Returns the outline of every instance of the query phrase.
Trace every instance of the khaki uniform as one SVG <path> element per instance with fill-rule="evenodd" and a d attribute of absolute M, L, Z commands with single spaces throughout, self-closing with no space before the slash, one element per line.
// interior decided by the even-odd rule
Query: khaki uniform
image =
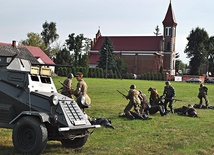
<path fill-rule="evenodd" d="M 138 90 L 134 89 L 130 89 L 127 96 L 125 97 L 130 100 L 129 101 L 129 102 L 127 106 L 125 107 L 124 112 L 128 118 L 133 118 L 135 117 L 131 114 L 130 110 L 134 107 L 134 109 L 136 113 L 140 113 L 140 109 L 141 101 L 139 97 L 139 93 L 140 94 Z"/>
<path fill-rule="evenodd" d="M 144 110 L 147 109 L 151 108 L 151 106 L 148 102 L 146 95 L 144 93 L 140 93 L 139 97 L 141 101 L 140 113 L 142 114 L 146 111 Z"/>
<path fill-rule="evenodd" d="M 150 100 L 151 107 L 152 106 L 158 105 L 159 101 L 159 96 L 157 91 L 158 90 L 154 88 L 150 88 L 149 91 L 151 91 L 149 100 Z"/>
<path fill-rule="evenodd" d="M 82 78 L 79 82 L 78 80 L 77 86 L 75 91 L 73 92 L 77 99 L 77 102 L 80 98 L 80 101 L 82 97 L 85 97 L 85 102 L 87 103 L 81 103 L 84 104 L 90 105 L 91 104 L 91 100 L 87 93 L 87 91 L 88 87 L 86 83 Z M 80 104 L 79 102 L 78 104 Z"/>
<path fill-rule="evenodd" d="M 152 105 L 148 102 L 145 94 L 141 93 L 140 98 L 143 98 L 143 100 L 141 100 L 141 109 L 140 111 L 142 115 L 143 113 L 143 112 L 148 115 L 149 114 L 154 114 L 158 112 L 159 111 L 161 116 L 164 116 L 166 114 L 165 111 L 164 106 L 162 105 L 158 105 L 158 101 L 157 100 L 157 104 L 154 104 Z M 156 93 L 155 98 L 157 94 L 158 93 Z"/>

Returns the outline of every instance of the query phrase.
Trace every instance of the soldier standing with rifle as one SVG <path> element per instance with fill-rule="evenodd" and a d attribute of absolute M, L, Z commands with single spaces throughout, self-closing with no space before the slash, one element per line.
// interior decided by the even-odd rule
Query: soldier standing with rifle
<path fill-rule="evenodd" d="M 62 94 L 68 97 L 72 98 L 72 92 L 71 94 L 72 88 L 72 78 L 74 77 L 72 73 L 71 73 L 69 74 L 68 75 L 68 76 L 66 80 L 62 83 L 60 82 L 63 86 L 61 93 Z"/>
<path fill-rule="evenodd" d="M 167 82 L 166 80 L 165 85 L 162 97 L 164 97 L 165 101 L 164 99 L 164 107 L 166 112 L 168 111 L 167 108 L 167 104 L 169 103 L 168 107 L 169 107 L 171 112 L 173 113 L 173 108 L 172 106 L 175 95 L 175 89 L 172 87 L 170 82 L 168 80 Z"/>
<path fill-rule="evenodd" d="M 206 106 L 207 109 L 209 105 L 208 97 L 207 96 L 208 92 L 208 88 L 202 84 L 200 84 L 199 93 L 198 92 L 198 97 L 200 100 L 199 104 L 199 108 L 202 108 L 202 99 L 204 98 Z"/>

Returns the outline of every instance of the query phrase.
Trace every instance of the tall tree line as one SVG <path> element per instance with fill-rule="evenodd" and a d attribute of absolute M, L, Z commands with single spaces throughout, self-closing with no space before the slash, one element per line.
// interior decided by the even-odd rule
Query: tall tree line
<path fill-rule="evenodd" d="M 187 38 L 188 42 L 185 48 L 185 51 L 184 51 L 187 55 L 188 58 L 190 58 L 190 74 L 195 75 L 201 75 L 206 73 L 202 72 L 202 68 L 205 68 L 206 72 L 211 72 L 213 76 L 214 74 L 214 38 L 212 35 L 210 38 L 206 30 L 202 28 L 197 27 L 197 28 L 191 30 L 191 31 L 188 37 Z"/>

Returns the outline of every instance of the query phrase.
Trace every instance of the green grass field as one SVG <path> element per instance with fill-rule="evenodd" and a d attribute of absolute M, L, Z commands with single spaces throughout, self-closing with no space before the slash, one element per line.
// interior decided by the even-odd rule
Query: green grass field
<path fill-rule="evenodd" d="M 149 116 L 153 119 L 147 121 L 139 120 L 126 120 L 128 119 L 118 117 L 118 113 L 122 113 L 128 101 L 121 96 L 117 91 L 118 89 L 125 94 L 128 92 L 124 89 L 129 89 L 130 84 L 135 84 L 138 90 L 141 90 L 149 99 L 149 94 L 147 90 L 150 87 L 156 87 L 161 96 L 165 82 L 163 81 L 129 80 L 109 79 L 84 78 L 88 85 L 88 93 L 92 100 L 91 107 L 85 110 L 90 117 L 103 117 L 111 119 L 115 129 L 111 129 L 102 127 L 94 130 L 93 134 L 89 136 L 88 140 L 84 146 L 80 149 L 72 150 L 62 147 L 61 142 L 49 141 L 46 150 L 42 153 L 45 155 L 73 154 L 88 155 L 95 154 L 102 155 L 133 155 L 137 154 L 142 155 L 197 155 L 195 154 L 204 155 L 209 155 L 214 154 L 214 110 L 210 109 L 201 109 L 197 110 L 199 118 L 194 118 L 182 116 L 175 114 L 170 114 L 162 117 L 159 113 Z M 177 108 L 190 104 L 195 104 L 199 102 L 197 96 L 199 84 L 195 84 L 180 82 L 171 82 L 176 91 L 176 98 L 182 100 L 182 102 L 175 102 L 173 106 Z M 15 151 L 12 144 L 11 134 L 12 130 L 4 129 L 0 129 L 0 154 L 8 155 L 15 154 Z M 210 103 L 213 106 L 214 96 L 214 85 L 210 84 L 206 84 L 209 90 L 208 95 Z M 66 77 L 53 77 L 57 88 L 61 88 L 61 84 L 57 81 L 63 81 Z M 73 81 L 73 87 L 76 87 L 76 78 Z"/>

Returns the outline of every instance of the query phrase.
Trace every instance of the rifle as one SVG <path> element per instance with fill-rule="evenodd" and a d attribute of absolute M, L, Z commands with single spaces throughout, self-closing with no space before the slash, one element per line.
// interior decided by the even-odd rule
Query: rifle
<path fill-rule="evenodd" d="M 117 90 L 122 96 L 122 97 L 126 98 L 126 95 L 124 94 L 118 90 Z"/>
<path fill-rule="evenodd" d="M 70 90 L 70 88 L 65 85 L 65 84 L 60 81 L 59 81 L 63 86 L 71 91 L 74 89 L 72 87 Z M 62 89 L 61 87 L 60 89 Z"/>
<path fill-rule="evenodd" d="M 172 100 L 176 102 L 177 101 L 183 101 L 179 99 L 177 99 L 165 98 L 162 99 Z"/>
<path fill-rule="evenodd" d="M 124 88 L 128 93 L 129 91 L 129 90 L 125 88 Z"/>
<path fill-rule="evenodd" d="M 177 99 L 172 99 L 176 102 L 177 101 L 181 101 L 183 100 Z"/>
<path fill-rule="evenodd" d="M 65 84 L 60 81 L 59 80 L 60 84 L 61 84 L 68 89 L 69 89 Z"/>

